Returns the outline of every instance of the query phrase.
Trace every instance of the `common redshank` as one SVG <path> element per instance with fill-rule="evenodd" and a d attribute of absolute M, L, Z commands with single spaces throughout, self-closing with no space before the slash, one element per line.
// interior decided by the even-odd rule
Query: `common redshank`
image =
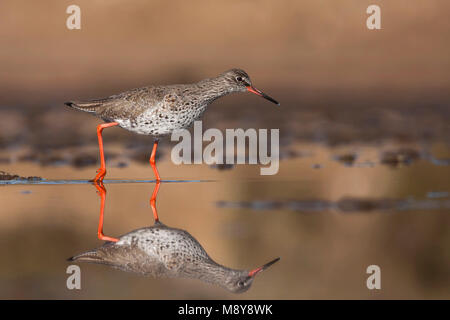
<path fill-rule="evenodd" d="M 124 271 L 157 277 L 175 277 L 196 278 L 203 281 L 219 285 L 232 292 L 239 293 L 249 289 L 256 275 L 269 267 L 281 258 L 277 258 L 257 268 L 250 270 L 240 270 L 228 268 L 219 264 L 212 260 L 198 241 L 185 230 L 168 227 L 160 222 L 156 208 L 156 200 L 160 184 L 158 181 L 153 191 L 150 202 L 155 222 L 153 226 L 141 228 L 130 232 L 118 238 L 103 235 L 103 226 L 106 195 L 106 189 L 102 182 L 93 182 L 101 198 L 99 223 L 98 228 L 98 238 L 106 241 L 101 247 L 73 256 L 67 260 L 71 261 L 104 264 Z"/>
<path fill-rule="evenodd" d="M 173 131 L 190 127 L 194 121 L 200 118 L 208 105 L 220 97 L 237 92 L 251 92 L 279 105 L 277 101 L 254 87 L 247 73 L 240 69 L 232 69 L 215 77 L 202 80 L 196 83 L 158 86 L 150 86 L 131 90 L 102 99 L 80 102 L 74 101 L 64 103 L 69 106 L 83 111 L 95 114 L 106 122 L 97 126 L 97 133 L 100 152 L 101 164 L 93 181 L 102 181 L 106 173 L 106 168 L 104 156 L 102 133 L 103 129 L 117 125 L 125 129 L 139 134 L 150 135 L 155 138 L 150 158 L 150 163 L 155 175 L 156 181 L 160 181 L 160 177 L 155 164 L 155 157 L 159 139 L 164 136 L 170 135 Z"/>
<path fill-rule="evenodd" d="M 256 275 L 278 261 L 279 257 L 260 267 L 250 270 L 238 270 L 225 267 L 212 260 L 197 240 L 184 230 L 169 227 L 156 220 L 154 226 L 137 229 L 120 237 L 117 241 L 108 241 L 100 247 L 71 257 L 68 261 L 87 262 L 107 265 L 125 271 L 156 277 L 194 278 L 221 286 L 234 293 L 240 293 L 249 289 Z"/>

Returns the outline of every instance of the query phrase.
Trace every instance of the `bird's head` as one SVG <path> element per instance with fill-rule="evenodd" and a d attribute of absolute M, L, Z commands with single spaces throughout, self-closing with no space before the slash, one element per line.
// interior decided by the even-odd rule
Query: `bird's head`
<path fill-rule="evenodd" d="M 242 293 L 248 290 L 251 286 L 254 280 L 255 276 L 275 263 L 281 259 L 277 258 L 262 266 L 249 271 L 238 271 L 233 274 L 233 276 L 228 279 L 225 286 L 228 290 L 234 293 Z"/>
<path fill-rule="evenodd" d="M 234 91 L 244 92 L 247 91 L 262 97 L 278 105 L 281 105 L 277 101 L 264 93 L 253 86 L 249 76 L 244 70 L 240 69 L 232 69 L 222 74 L 229 87 Z"/>

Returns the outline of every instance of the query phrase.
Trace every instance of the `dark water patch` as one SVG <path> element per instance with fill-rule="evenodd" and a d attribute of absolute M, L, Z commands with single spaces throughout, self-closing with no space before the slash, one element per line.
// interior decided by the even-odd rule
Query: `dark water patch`
<path fill-rule="evenodd" d="M 5 182 L 11 181 L 30 182 L 28 183 L 34 182 L 38 182 L 43 180 L 43 178 L 35 176 L 23 177 L 20 176 L 16 174 L 12 174 L 2 171 L 0 171 L 0 183 Z"/>
<path fill-rule="evenodd" d="M 37 152 L 32 152 L 21 155 L 18 157 L 18 161 L 21 162 L 29 162 L 36 163 L 42 166 L 61 166 L 66 165 L 70 163 L 68 159 L 62 155 L 49 152 L 46 152 L 41 151 Z"/>
<path fill-rule="evenodd" d="M 213 164 L 209 166 L 210 168 L 215 169 L 222 171 L 225 170 L 230 170 L 236 167 L 235 166 L 234 164 L 228 164 L 224 163 L 222 164 Z"/>
<path fill-rule="evenodd" d="M 258 210 L 287 210 L 301 212 L 312 212 L 335 211 L 343 213 L 369 212 L 384 211 L 402 211 L 425 210 L 429 210 L 450 209 L 450 200 L 419 200 L 411 198 L 403 199 L 384 199 L 354 198 L 346 197 L 337 201 L 315 200 L 270 201 L 243 201 L 239 202 L 219 201 L 215 204 L 221 208 L 247 209 Z"/>
<path fill-rule="evenodd" d="M 344 154 L 338 155 L 333 156 L 333 159 L 345 165 L 346 166 L 353 166 L 357 158 L 358 157 L 356 153 L 348 153 Z"/>
<path fill-rule="evenodd" d="M 135 161 L 139 163 L 146 164 L 150 163 L 149 162 L 152 150 L 151 148 L 139 148 L 131 152 L 130 158 Z M 158 147 L 157 151 L 155 155 L 155 161 L 157 161 L 163 157 L 164 153 Z"/>
<path fill-rule="evenodd" d="M 25 154 L 18 157 L 18 161 L 21 162 L 36 162 L 38 161 L 38 157 L 36 153 L 27 153 L 29 154 Z"/>
<path fill-rule="evenodd" d="M 330 210 L 334 208 L 335 208 L 335 204 L 333 202 L 322 200 L 308 200 L 304 201 L 289 201 L 285 206 L 288 210 L 299 211 L 313 212 Z"/>
<path fill-rule="evenodd" d="M 343 198 L 336 203 L 336 207 L 339 211 L 344 212 L 356 212 L 360 211 L 364 212 L 368 212 L 376 210 L 393 210 L 398 209 L 399 205 L 402 201 L 401 200 L 383 199 L 371 199 L 349 198 Z"/>
<path fill-rule="evenodd" d="M 0 185 L 62 185 L 85 184 L 94 184 L 91 180 L 48 180 L 42 178 L 36 177 L 28 177 L 31 178 L 35 178 L 36 180 L 18 177 L 13 179 L 3 180 L 0 179 Z M 155 180 L 137 180 L 129 179 L 131 180 L 123 179 L 115 179 L 113 180 L 104 180 L 102 184 L 117 184 L 140 183 L 155 183 Z M 214 182 L 214 180 L 161 180 L 162 183 L 178 183 L 201 182 Z"/>
<path fill-rule="evenodd" d="M 44 154 L 43 156 L 42 154 L 38 161 L 40 165 L 45 166 L 60 166 L 68 164 L 70 162 L 65 157 L 58 155 L 48 155 Z"/>
<path fill-rule="evenodd" d="M 89 154 L 80 154 L 76 155 L 72 158 L 71 163 L 72 166 L 77 168 L 81 168 L 89 166 L 93 166 L 93 165 L 97 164 L 98 156 L 96 156 Z"/>
<path fill-rule="evenodd" d="M 21 155 L 16 159 L 20 162 L 30 162 L 38 164 L 42 166 L 58 167 L 61 166 L 71 166 L 75 168 L 81 168 L 98 165 L 99 157 L 97 153 L 83 153 L 85 152 L 76 153 L 70 152 L 70 155 L 65 155 L 61 154 L 60 150 L 56 151 L 53 150 L 53 152 L 32 152 Z M 105 161 L 111 160 L 117 158 L 118 154 L 107 152 L 105 154 Z"/>
<path fill-rule="evenodd" d="M 281 150 L 280 149 L 279 158 L 281 160 L 290 159 L 294 159 L 299 158 L 308 157 L 312 156 L 312 154 L 307 152 L 303 152 L 290 149 L 285 150 L 284 148 L 281 148 L 283 146 L 280 146 Z"/>
<path fill-rule="evenodd" d="M 445 198 L 449 197 L 449 192 L 445 191 L 432 191 L 427 193 L 427 198 L 433 198 L 431 199 L 438 198 Z"/>
<path fill-rule="evenodd" d="M 386 151 L 377 151 L 382 147 L 366 146 L 356 152 L 345 152 L 332 154 L 336 151 L 326 146 L 312 146 L 308 145 L 302 147 L 312 149 L 312 151 L 301 151 L 302 145 L 294 144 L 284 150 L 280 149 L 280 160 L 304 159 L 312 169 L 320 169 L 325 167 L 329 161 L 335 161 L 347 167 L 358 168 L 372 168 L 379 164 L 393 168 L 410 165 L 421 159 L 425 160 L 434 165 L 441 166 L 450 166 L 450 158 L 438 159 L 425 151 L 419 151 L 413 148 L 403 147 L 393 148 Z M 94 167 L 99 165 L 99 154 L 95 149 L 88 149 L 78 150 L 70 148 L 65 149 L 22 151 L 13 156 L 3 155 L 0 159 L 0 163 L 11 164 L 18 162 L 31 162 L 47 167 L 53 167 L 70 166 L 76 168 Z M 133 147 L 129 146 L 118 151 L 105 153 L 106 161 L 117 160 L 107 165 L 117 168 L 126 168 L 134 162 L 148 165 L 152 147 L 147 146 Z M 156 160 L 161 161 L 166 155 L 166 160 L 170 160 L 170 143 L 162 144 L 156 155 Z M 226 164 L 214 164 L 209 168 L 220 170 L 227 170 L 232 169 L 236 166 Z M 375 152 L 379 153 L 378 157 Z"/>
<path fill-rule="evenodd" d="M 219 207 L 224 208 L 243 208 L 248 209 L 263 210 L 267 210 L 280 209 L 284 206 L 282 202 L 272 201 L 251 201 L 233 202 L 223 201 L 219 201 L 215 204 Z"/>
<path fill-rule="evenodd" d="M 413 149 L 406 148 L 402 148 L 397 150 L 392 150 L 386 151 L 382 153 L 380 159 L 380 163 L 394 168 L 398 167 L 401 165 L 409 165 L 421 158 L 421 154 L 417 150 Z"/>
<path fill-rule="evenodd" d="M 129 166 L 129 163 L 127 162 L 121 161 L 117 163 L 114 167 L 119 168 L 125 168 Z"/>
<path fill-rule="evenodd" d="M 430 154 L 427 153 L 425 156 L 426 159 L 433 164 L 437 166 L 449 166 L 450 164 L 450 158 L 447 158 L 439 159 Z"/>

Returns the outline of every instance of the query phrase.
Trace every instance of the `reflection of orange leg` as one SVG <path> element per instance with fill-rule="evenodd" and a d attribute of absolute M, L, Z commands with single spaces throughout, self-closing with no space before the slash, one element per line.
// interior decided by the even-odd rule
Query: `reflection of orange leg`
<path fill-rule="evenodd" d="M 158 223 L 159 219 L 157 212 L 156 205 L 156 200 L 160 185 L 160 181 L 157 181 L 152 196 L 150 200 L 150 204 L 153 212 L 153 215 L 156 223 L 157 221 Z"/>
<path fill-rule="evenodd" d="M 104 210 L 105 205 L 106 193 L 106 189 L 101 181 L 99 184 L 98 182 L 94 182 L 94 184 L 98 191 L 96 192 L 99 194 L 101 198 L 100 213 L 98 229 L 98 237 L 100 240 L 117 242 L 119 240 L 118 239 L 106 236 L 103 233 Z"/>
<path fill-rule="evenodd" d="M 157 183 L 158 182 L 160 181 L 160 177 L 156 167 L 155 157 L 158 144 L 158 140 L 155 140 L 151 155 L 150 160 L 150 164 L 154 172 Z"/>
<path fill-rule="evenodd" d="M 118 123 L 116 122 L 110 122 L 112 123 L 107 123 L 101 124 L 97 126 L 97 131 L 100 154 L 101 162 L 101 167 L 97 170 L 97 174 L 95 178 L 91 181 L 96 182 L 103 181 L 103 179 L 106 174 L 106 168 L 104 155 L 103 144 L 102 133 L 103 129 L 109 127 L 118 125 Z"/>

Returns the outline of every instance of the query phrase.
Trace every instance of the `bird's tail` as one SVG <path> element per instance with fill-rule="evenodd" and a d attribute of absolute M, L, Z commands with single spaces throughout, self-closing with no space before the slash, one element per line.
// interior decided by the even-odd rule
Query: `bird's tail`
<path fill-rule="evenodd" d="M 103 105 L 105 101 L 104 99 L 99 99 L 101 100 L 95 100 L 84 102 L 79 102 L 73 101 L 65 102 L 64 104 L 70 107 L 86 112 L 95 113 L 97 109 Z"/>

